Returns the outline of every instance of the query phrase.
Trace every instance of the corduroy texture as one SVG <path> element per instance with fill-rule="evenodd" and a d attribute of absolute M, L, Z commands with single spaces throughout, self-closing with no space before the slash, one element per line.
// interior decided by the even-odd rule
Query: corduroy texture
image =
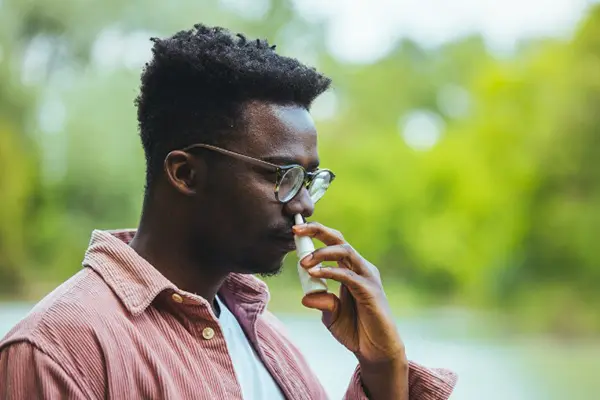
<path fill-rule="evenodd" d="M 127 245 L 136 232 L 131 230 L 117 231 L 94 231 L 83 264 L 84 268 L 38 303 L 0 342 L 0 399 L 105 399 L 143 398 L 148 399 L 243 399 L 224 338 L 211 307 L 205 299 L 177 288 Z M 298 349 L 289 339 L 284 328 L 274 315 L 265 310 L 269 295 L 265 283 L 251 276 L 231 273 L 219 293 L 236 318 L 287 399 L 326 399 L 326 392 Z M 411 362 L 409 375 L 411 400 L 443 400 L 448 398 L 456 382 L 456 375 L 444 369 L 432 370 Z M 356 368 L 346 392 L 345 399 L 366 399 L 360 380 L 360 367 Z M 201 332 L 210 326 L 216 334 L 207 340 Z"/>

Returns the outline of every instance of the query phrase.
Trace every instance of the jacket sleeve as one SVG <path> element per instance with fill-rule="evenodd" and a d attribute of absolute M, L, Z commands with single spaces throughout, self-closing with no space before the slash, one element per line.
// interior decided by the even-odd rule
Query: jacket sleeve
<path fill-rule="evenodd" d="M 457 375 L 451 371 L 444 369 L 430 369 L 411 361 L 409 364 L 409 400 L 447 400 L 455 387 L 457 379 Z M 360 373 L 360 364 L 352 376 L 343 400 L 367 400 L 368 398 L 365 393 L 362 385 Z"/>
<path fill-rule="evenodd" d="M 81 390 L 74 380 L 65 372 L 63 368 L 47 355 L 28 342 L 15 342 L 1 349 L 0 356 L 0 400 L 35 399 L 84 399 L 85 397 Z"/>

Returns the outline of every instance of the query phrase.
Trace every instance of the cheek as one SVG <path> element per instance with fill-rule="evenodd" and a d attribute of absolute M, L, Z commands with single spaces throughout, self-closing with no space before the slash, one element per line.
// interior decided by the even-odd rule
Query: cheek
<path fill-rule="evenodd" d="M 281 206 L 275 197 L 274 190 L 275 183 L 261 177 L 250 174 L 239 174 L 231 183 L 230 187 L 221 187 L 215 194 L 215 206 L 221 208 L 224 212 L 229 212 L 231 217 L 236 221 L 238 225 L 250 225 L 239 228 L 248 231 L 255 231 L 262 226 L 270 226 L 274 218 L 281 213 Z"/>
<path fill-rule="evenodd" d="M 240 175 L 236 183 L 237 183 L 239 189 L 238 194 L 242 200 L 248 204 L 261 205 L 261 209 L 263 207 L 272 206 L 278 203 L 275 197 L 274 188 L 275 190 L 275 178 L 254 173 Z"/>

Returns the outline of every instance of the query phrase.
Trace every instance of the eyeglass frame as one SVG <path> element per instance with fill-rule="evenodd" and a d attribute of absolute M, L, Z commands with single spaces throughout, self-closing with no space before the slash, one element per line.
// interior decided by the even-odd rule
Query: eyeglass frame
<path fill-rule="evenodd" d="M 180 150 L 186 152 L 196 148 L 202 148 L 207 149 L 245 161 L 254 165 L 272 169 L 277 173 L 274 191 L 277 201 L 283 204 L 287 203 L 296 197 L 304 185 L 308 189 L 317 174 L 325 172 L 329 173 L 330 177 L 329 185 L 332 183 L 336 176 L 330 169 L 319 169 L 315 171 L 307 171 L 301 164 L 293 164 L 281 166 L 273 163 L 249 156 L 229 150 L 208 144 L 196 143 Z M 294 168 L 298 168 L 298 167 L 302 169 L 304 176 L 303 185 L 300 185 L 295 194 L 285 201 L 280 200 L 279 195 L 280 186 L 285 173 Z"/>

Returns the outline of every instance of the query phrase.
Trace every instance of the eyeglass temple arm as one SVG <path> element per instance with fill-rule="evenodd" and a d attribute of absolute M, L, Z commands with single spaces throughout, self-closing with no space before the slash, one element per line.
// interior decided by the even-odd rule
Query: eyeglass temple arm
<path fill-rule="evenodd" d="M 240 159 L 258 166 L 269 167 L 269 168 L 278 169 L 278 166 L 269 162 L 258 159 L 228 150 L 218 147 L 206 144 L 196 144 L 187 147 L 183 149 L 185 151 L 194 148 L 205 148 L 211 150 Z"/>

